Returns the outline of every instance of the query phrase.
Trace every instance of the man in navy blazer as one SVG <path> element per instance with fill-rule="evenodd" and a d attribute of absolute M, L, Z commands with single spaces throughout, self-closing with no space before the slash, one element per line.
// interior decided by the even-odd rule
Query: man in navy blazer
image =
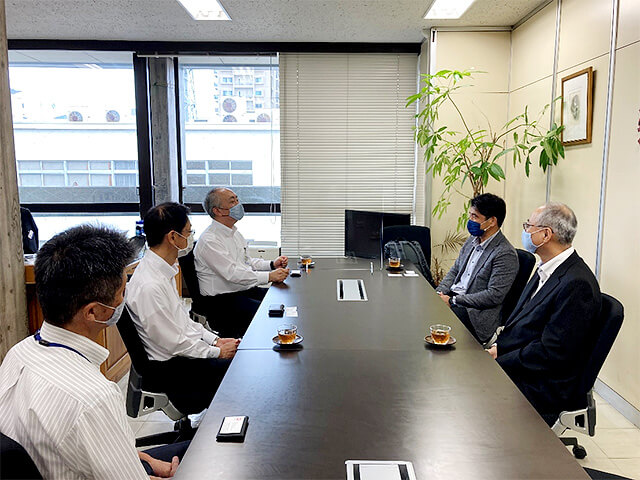
<path fill-rule="evenodd" d="M 580 378 L 590 353 L 588 346 L 593 344 L 600 329 L 597 324 L 601 308 L 601 294 L 594 275 L 572 246 L 577 228 L 577 220 L 574 213 L 568 206 L 558 203 L 550 203 L 536 209 L 523 225 L 522 240 L 525 249 L 540 256 L 541 262 L 525 288 L 513 312 L 507 321 L 495 344 L 488 350 L 544 419 L 551 425 L 561 411 L 580 406 L 580 399 L 576 398 Z"/>

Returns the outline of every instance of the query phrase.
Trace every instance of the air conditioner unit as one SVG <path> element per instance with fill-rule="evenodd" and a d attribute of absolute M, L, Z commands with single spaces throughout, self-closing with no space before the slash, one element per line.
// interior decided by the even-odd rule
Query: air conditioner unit
<path fill-rule="evenodd" d="M 253 243 L 248 246 L 248 255 L 253 258 L 261 258 L 265 260 L 274 260 L 279 257 L 280 252 L 280 248 L 276 245 L 262 244 Z"/>

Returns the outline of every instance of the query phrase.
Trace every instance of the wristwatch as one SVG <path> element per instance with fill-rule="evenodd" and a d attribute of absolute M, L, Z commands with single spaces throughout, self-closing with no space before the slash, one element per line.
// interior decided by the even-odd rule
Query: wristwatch
<path fill-rule="evenodd" d="M 449 299 L 449 305 L 451 306 L 455 306 L 456 304 L 456 297 L 452 295 Z"/>
<path fill-rule="evenodd" d="M 275 267 L 273 259 L 271 262 L 270 260 L 270 268 L 271 270 L 275 270 Z"/>

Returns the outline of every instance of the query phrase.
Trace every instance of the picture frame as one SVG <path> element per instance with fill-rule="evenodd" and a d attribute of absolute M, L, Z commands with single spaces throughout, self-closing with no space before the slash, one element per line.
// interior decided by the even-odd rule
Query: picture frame
<path fill-rule="evenodd" d="M 593 68 L 589 67 L 562 78 L 562 95 L 561 124 L 565 127 L 561 134 L 562 144 L 566 146 L 591 143 L 592 139 L 593 95 Z"/>

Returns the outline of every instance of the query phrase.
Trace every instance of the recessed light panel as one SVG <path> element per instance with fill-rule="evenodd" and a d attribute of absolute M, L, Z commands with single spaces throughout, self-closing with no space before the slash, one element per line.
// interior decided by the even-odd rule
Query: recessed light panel
<path fill-rule="evenodd" d="M 229 21 L 231 19 L 223 7 L 218 0 L 177 0 L 188 12 L 195 20 L 218 20 Z"/>
<path fill-rule="evenodd" d="M 428 19 L 455 19 L 460 18 L 474 1 L 475 0 L 435 0 L 423 18 Z"/>

